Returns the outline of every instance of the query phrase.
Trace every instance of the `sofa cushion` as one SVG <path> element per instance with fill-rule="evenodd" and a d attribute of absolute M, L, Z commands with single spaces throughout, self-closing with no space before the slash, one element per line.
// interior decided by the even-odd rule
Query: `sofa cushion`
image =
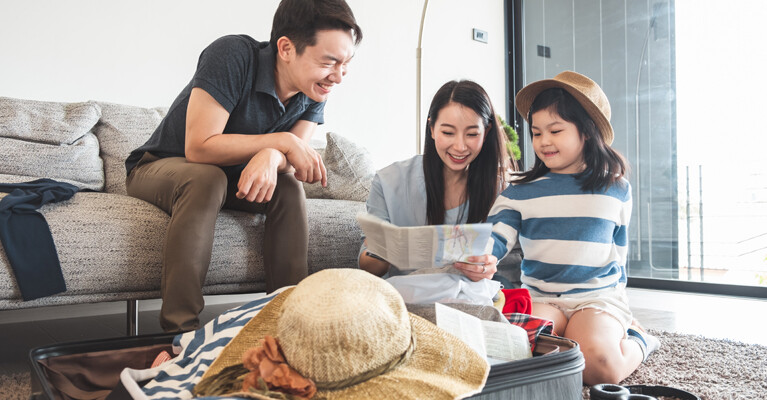
<path fill-rule="evenodd" d="M 9 175 L 26 176 L 31 180 L 42 178 L 49 178 L 70 183 L 82 189 L 102 190 L 104 183 L 103 167 L 102 162 L 98 155 L 98 141 L 92 133 L 87 133 L 70 145 L 54 145 L 0 137 L 0 146 L 3 150 L 3 155 L 0 159 L 0 173 Z"/>
<path fill-rule="evenodd" d="M 0 137 L 20 139 L 22 140 L 53 145 L 72 144 L 90 131 L 98 121 L 101 115 L 99 106 L 93 102 L 67 103 L 17 99 L 4 97 L 0 97 Z"/>
<path fill-rule="evenodd" d="M 369 152 L 361 146 L 336 133 L 328 132 L 326 135 L 327 143 L 323 153 L 323 159 L 327 172 L 327 187 L 323 187 L 319 184 L 303 184 L 307 198 L 318 198 L 357 201 L 366 201 L 369 194 L 370 186 L 375 172 Z"/>
<path fill-rule="evenodd" d="M 40 178 L 49 178 L 69 182 L 83 189 L 102 190 L 104 183 L 103 165 L 99 155 L 98 141 L 91 131 L 101 115 L 100 107 L 93 102 L 71 103 L 47 102 L 0 97 L 0 146 L 3 150 L 3 157 L 0 157 L 0 174 L 26 177 L 30 180 Z"/>
<path fill-rule="evenodd" d="M 116 104 L 103 102 L 99 102 L 102 112 L 102 117 L 93 130 L 100 144 L 101 156 L 104 162 L 105 182 L 104 190 L 109 193 L 126 194 L 125 179 L 126 179 L 125 160 L 132 151 L 145 143 L 167 113 L 167 108 L 146 108 Z"/>

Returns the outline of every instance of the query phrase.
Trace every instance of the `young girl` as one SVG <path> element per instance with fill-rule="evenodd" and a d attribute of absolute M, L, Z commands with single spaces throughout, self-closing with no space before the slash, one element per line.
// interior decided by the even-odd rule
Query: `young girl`
<path fill-rule="evenodd" d="M 504 173 L 509 165 L 509 160 L 505 146 L 505 135 L 499 125 L 495 112 L 488 96 L 481 86 L 471 81 L 450 81 L 443 85 L 434 96 L 429 111 L 425 134 L 424 155 L 397 162 L 377 172 L 372 183 L 367 205 L 368 212 L 397 226 L 412 226 L 473 223 L 485 221 L 492 205 L 500 191 L 505 187 Z M 369 253 L 364 242 L 359 255 L 359 267 L 379 276 L 408 274 L 413 271 L 404 271 Z M 474 281 L 492 278 L 497 269 L 495 264 L 484 269 L 464 271 L 465 276 Z"/>
<path fill-rule="evenodd" d="M 609 146 L 613 139 L 608 100 L 599 86 L 589 78 L 567 70 L 553 78 L 532 83 L 517 93 L 516 102 L 519 113 L 530 123 L 533 148 L 536 156 L 533 168 L 518 175 L 492 206 L 488 221 L 493 223 L 492 255 L 477 257 L 475 261 L 492 263 L 505 256 L 516 242 L 520 242 L 524 255 L 521 278 L 524 287 L 529 289 L 533 302 L 532 315 L 554 321 L 554 333 L 578 341 L 586 361 L 583 379 L 586 384 L 618 383 L 632 373 L 659 345 L 657 339 L 643 331 L 633 319 L 625 294 L 628 227 L 632 207 L 630 186 L 624 176 L 628 167 L 621 155 Z M 478 270 L 476 265 L 461 264 L 461 268 Z"/>

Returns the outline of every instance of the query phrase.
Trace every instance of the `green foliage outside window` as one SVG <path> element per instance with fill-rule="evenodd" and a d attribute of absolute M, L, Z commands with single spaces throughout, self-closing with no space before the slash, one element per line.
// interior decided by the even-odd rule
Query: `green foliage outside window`
<path fill-rule="evenodd" d="M 507 137 L 507 141 L 506 146 L 509 154 L 514 160 L 519 161 L 521 156 L 521 152 L 518 141 L 519 137 L 517 133 L 514 128 L 507 124 L 505 120 L 499 115 L 499 119 L 501 123 L 503 129 Z"/>

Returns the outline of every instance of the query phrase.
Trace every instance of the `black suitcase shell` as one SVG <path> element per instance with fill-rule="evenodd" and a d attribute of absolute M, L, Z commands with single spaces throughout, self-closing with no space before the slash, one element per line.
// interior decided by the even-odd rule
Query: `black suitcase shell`
<path fill-rule="evenodd" d="M 470 398 L 487 400 L 498 399 L 513 399 L 536 400 L 540 399 L 577 400 L 582 399 L 582 373 L 585 363 L 577 342 L 564 338 L 543 334 L 539 336 L 537 348 L 548 350 L 558 348 L 558 352 L 542 355 L 538 354 L 532 358 L 492 365 L 483 391 Z M 175 334 L 156 334 L 50 345 L 32 349 L 29 354 L 32 372 L 32 399 L 63 399 L 61 393 L 50 380 L 49 371 L 40 363 L 57 357 L 79 355 L 86 357 L 96 357 L 111 352 L 129 349 L 133 349 L 139 352 L 149 349 L 157 349 L 159 345 L 171 345 Z M 115 366 L 114 388 L 119 386 L 119 373 L 123 366 Z M 112 393 L 109 398 L 116 398 L 121 393 Z M 142 366 L 130 366 L 139 370 Z M 148 364 L 142 368 L 149 368 Z"/>

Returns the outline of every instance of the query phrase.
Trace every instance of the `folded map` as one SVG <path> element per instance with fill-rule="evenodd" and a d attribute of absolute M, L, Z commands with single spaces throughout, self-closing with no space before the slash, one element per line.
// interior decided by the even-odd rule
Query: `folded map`
<path fill-rule="evenodd" d="M 378 256 L 401 269 L 412 269 L 438 267 L 450 265 L 458 261 L 467 262 L 468 256 L 477 256 L 486 254 L 486 247 L 491 236 L 492 224 L 488 223 L 453 225 L 434 225 L 407 227 L 398 227 L 371 214 L 362 212 L 357 214 L 356 218 L 365 233 L 368 251 Z"/>

